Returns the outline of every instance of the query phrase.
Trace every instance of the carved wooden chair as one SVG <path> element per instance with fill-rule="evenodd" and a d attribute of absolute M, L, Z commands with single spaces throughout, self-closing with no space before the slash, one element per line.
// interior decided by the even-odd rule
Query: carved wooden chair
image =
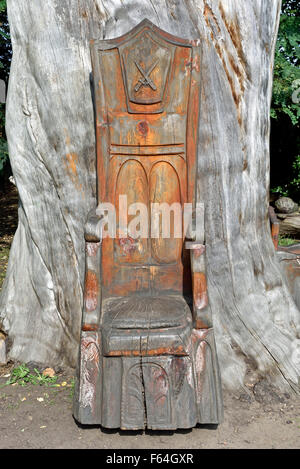
<path fill-rule="evenodd" d="M 98 424 L 110 428 L 135 429 L 166 429 L 189 428 L 199 423 L 218 424 L 222 418 L 222 401 L 220 380 L 211 318 L 208 313 L 205 271 L 204 220 L 203 204 L 196 205 L 196 175 L 197 171 L 200 62 L 200 50 L 197 41 L 188 41 L 170 35 L 145 20 L 125 35 L 112 40 L 91 41 L 96 116 L 98 203 L 109 203 L 116 208 L 117 223 L 115 236 L 103 236 L 103 220 L 98 209 L 90 211 L 85 229 L 86 251 L 86 273 L 81 340 L 74 405 L 74 417 L 83 424 Z M 192 204 L 196 227 L 190 222 L 186 237 L 175 237 L 175 215 L 171 220 L 171 238 L 163 238 L 160 226 L 158 238 L 150 237 L 152 220 L 149 220 L 148 236 L 135 238 L 128 236 L 119 222 L 119 202 L 125 194 L 128 205 L 139 202 L 150 209 L 150 204 Z"/>

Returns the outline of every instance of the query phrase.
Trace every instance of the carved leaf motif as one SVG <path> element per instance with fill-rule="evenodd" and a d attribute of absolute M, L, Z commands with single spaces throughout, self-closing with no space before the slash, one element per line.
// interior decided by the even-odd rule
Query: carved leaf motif
<path fill-rule="evenodd" d="M 92 337 L 86 337 L 82 339 L 81 346 L 81 366 L 82 374 L 80 386 L 80 400 L 83 407 L 90 407 L 92 412 L 93 411 L 95 399 L 95 391 L 96 381 L 98 376 L 99 370 L 99 360 L 100 356 L 99 349 L 96 338 Z"/>

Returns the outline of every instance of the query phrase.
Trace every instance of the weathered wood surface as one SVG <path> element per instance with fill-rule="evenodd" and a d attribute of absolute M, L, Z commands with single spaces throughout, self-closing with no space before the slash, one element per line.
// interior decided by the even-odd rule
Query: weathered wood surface
<path fill-rule="evenodd" d="M 296 239 L 300 239 L 300 214 L 299 216 L 287 217 L 283 220 L 280 220 L 280 234 L 289 236 L 290 235 L 294 236 Z"/>
<path fill-rule="evenodd" d="M 6 364 L 7 362 L 7 355 L 6 348 L 7 350 L 6 343 L 6 338 L 4 334 L 0 333 L 0 365 Z"/>
<path fill-rule="evenodd" d="M 90 84 L 91 65 L 88 43 L 91 38 L 114 38 L 126 32 L 146 17 L 163 29 L 184 38 L 201 38 L 203 53 L 201 69 L 202 91 L 199 128 L 202 147 L 198 157 L 200 172 L 198 187 L 206 207 L 206 250 L 209 302 L 211 309 L 223 383 L 230 388 L 244 387 L 251 375 L 253 384 L 267 374 L 279 387 L 298 389 L 300 314 L 288 290 L 278 263 L 271 237 L 268 216 L 269 152 L 269 111 L 271 94 L 273 55 L 279 18 L 280 0 L 250 0 L 246 2 L 231 0 L 142 0 L 134 2 L 127 0 L 78 0 L 46 0 L 35 2 L 24 0 L 7 0 L 14 54 L 9 87 L 7 110 L 7 130 L 12 167 L 20 195 L 19 224 L 12 248 L 6 281 L 2 292 L 0 313 L 3 326 L 13 340 L 11 356 L 23 361 L 34 360 L 45 363 L 76 363 L 79 339 L 84 275 L 84 226 L 88 212 L 96 204 L 94 120 Z"/>
<path fill-rule="evenodd" d="M 197 423 L 206 424 L 219 424 L 223 418 L 223 408 L 219 369 L 214 338 L 212 329 L 192 330 L 188 356 L 165 355 L 155 356 L 118 356 L 114 357 L 102 355 L 101 333 L 95 332 L 83 332 L 80 355 L 80 373 L 76 382 L 73 404 L 73 413 L 76 420 L 85 425 L 98 424 L 108 428 L 120 428 L 124 430 L 152 429 L 167 430 L 194 427 Z"/>

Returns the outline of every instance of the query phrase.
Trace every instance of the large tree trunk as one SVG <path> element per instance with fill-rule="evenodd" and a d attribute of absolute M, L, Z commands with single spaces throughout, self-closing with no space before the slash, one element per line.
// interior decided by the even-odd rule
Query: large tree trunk
<path fill-rule="evenodd" d="M 13 47 L 13 57 L 7 105 L 7 132 L 12 166 L 20 196 L 19 223 L 12 247 L 7 275 L 1 298 L 1 315 L 3 326 L 13 341 L 10 357 L 25 361 L 36 361 L 49 364 L 76 364 L 80 329 L 84 267 L 84 244 L 83 229 L 88 211 L 96 204 L 94 119 L 90 83 L 91 68 L 89 46 L 90 38 L 112 38 L 125 33 L 146 17 L 166 31 L 184 38 L 199 38 L 203 49 L 201 73 L 202 86 L 200 120 L 199 190 L 206 207 L 206 232 L 209 299 L 212 311 L 223 384 L 235 389 L 268 375 L 278 387 L 298 389 L 300 324 L 298 311 L 289 293 L 274 250 L 268 224 L 269 157 L 269 112 L 271 96 L 273 57 L 280 12 L 280 0 L 112 0 L 41 0 L 33 2 L 26 0 L 7 0 Z"/>

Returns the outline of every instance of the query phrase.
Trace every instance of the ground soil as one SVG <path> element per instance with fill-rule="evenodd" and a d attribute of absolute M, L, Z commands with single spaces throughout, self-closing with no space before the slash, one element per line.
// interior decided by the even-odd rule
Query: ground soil
<path fill-rule="evenodd" d="M 5 386 L 11 365 L 0 368 L 0 436 L 0 448 L 76 449 L 92 448 L 103 449 L 178 449 L 275 448 L 300 448 L 300 399 L 286 395 L 279 395 L 265 384 L 256 389 L 256 394 L 233 395 L 228 393 L 224 394 L 225 408 L 224 422 L 216 428 L 203 427 L 199 426 L 190 430 L 170 432 L 160 431 L 133 432 L 116 430 L 106 430 L 98 426 L 87 427 L 79 425 L 72 416 L 73 370 L 65 370 L 58 374 L 58 387 L 34 385 L 21 386 L 18 384 Z"/>
<path fill-rule="evenodd" d="M 286 394 L 280 394 L 266 383 L 260 382 L 247 394 L 236 394 L 224 393 L 225 410 L 223 423 L 216 428 L 203 427 L 199 426 L 191 430 L 171 432 L 128 432 L 105 430 L 98 426 L 84 427 L 78 424 L 72 416 L 72 402 L 74 379 L 74 370 L 56 370 L 59 386 L 6 384 L 13 367 L 19 364 L 10 363 L 0 368 L 0 448 L 93 448 L 116 449 L 120 448 L 134 449 L 147 448 L 151 449 L 250 448 L 300 448 L 300 398 Z M 12 185 L 4 194 L 0 195 L 0 289 L 5 274 L 10 247 L 17 224 L 17 210 L 18 198 L 16 189 Z"/>

